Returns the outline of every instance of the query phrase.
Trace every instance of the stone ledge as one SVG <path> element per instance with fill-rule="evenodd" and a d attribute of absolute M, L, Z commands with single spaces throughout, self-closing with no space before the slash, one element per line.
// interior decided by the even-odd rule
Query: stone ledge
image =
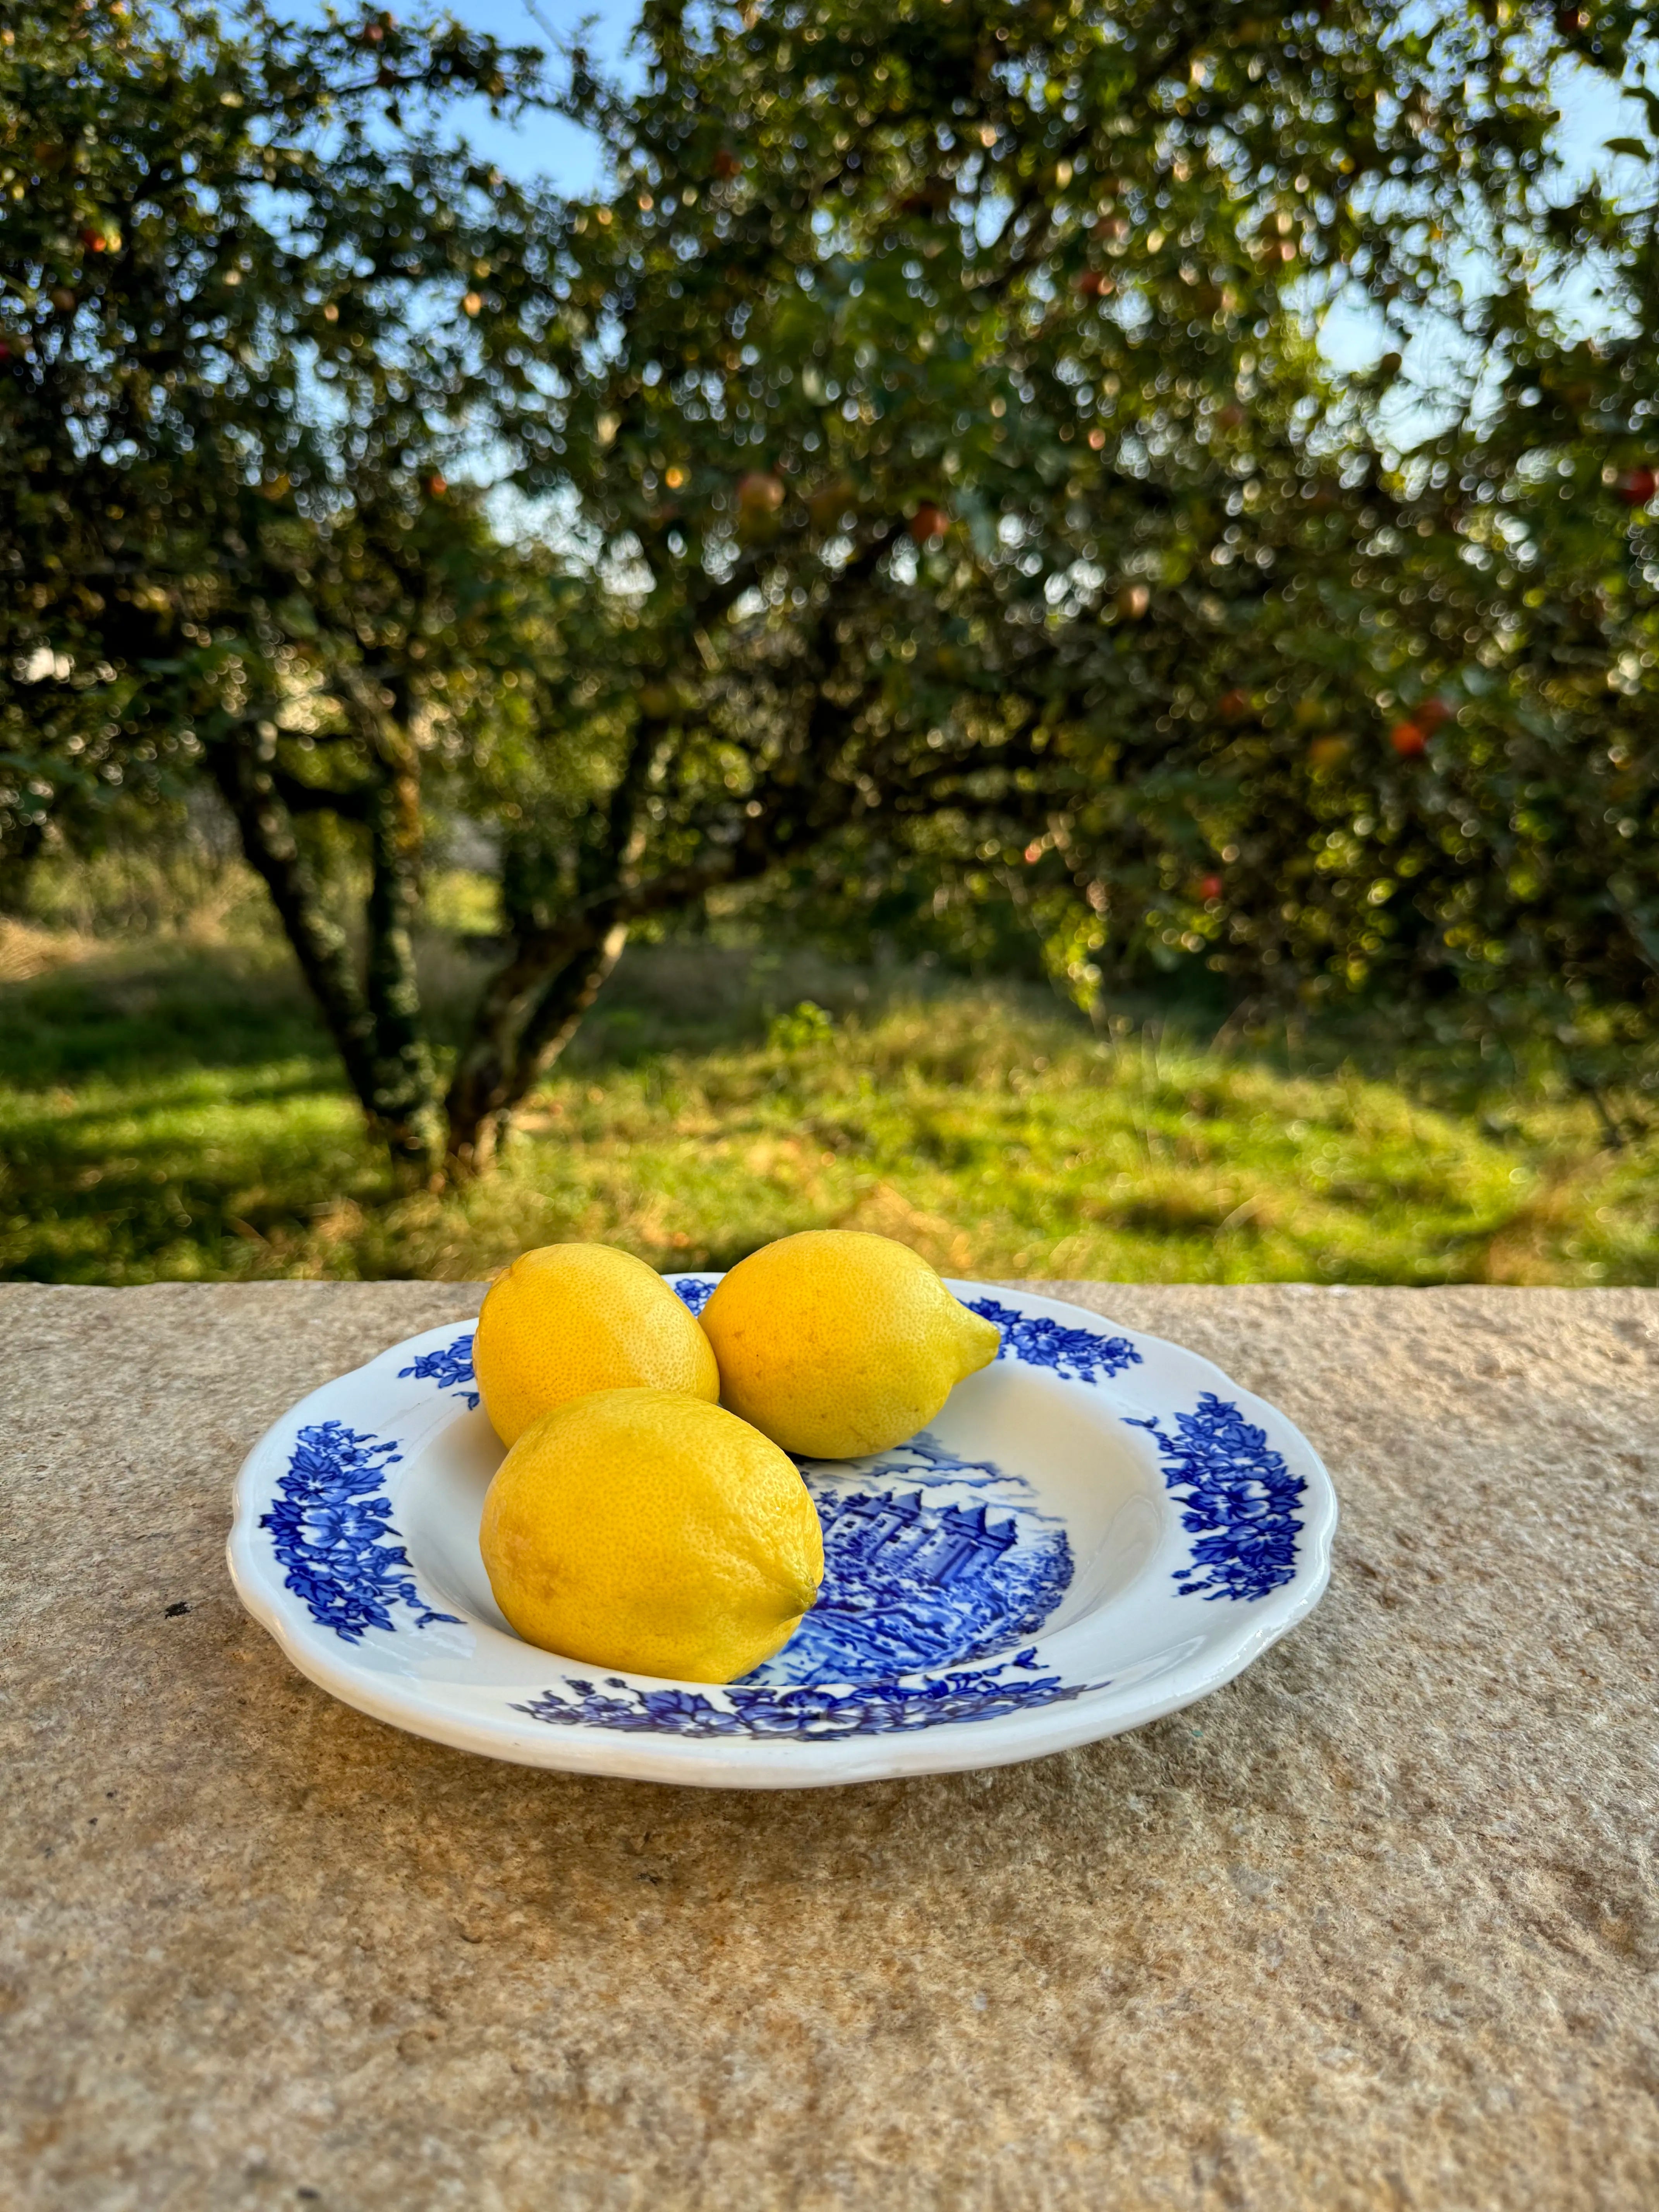
<path fill-rule="evenodd" d="M 683 1792 L 500 1767 L 384 1729 L 301 1680 L 234 1602 L 222 1563 L 229 1480 L 252 1438 L 295 1397 L 404 1334 L 475 1310 L 479 1286 L 398 1283 L 65 1290 L 1 1285 L 0 1455 L 4 1916 L 0 1923 L 0 2166 L 21 2208 L 176 2212 L 317 2202 L 326 2208 L 915 2207 L 1006 2212 L 1042 2208 L 1625 2208 L 1659 2199 L 1659 1909 L 1655 1908 L 1654 1589 L 1659 1577 L 1659 1292 L 1040 1285 L 1205 1352 L 1304 1426 L 1331 1466 L 1345 1508 L 1332 1592 L 1313 1620 L 1221 1694 L 1143 1732 L 1022 1768 L 787 1797 Z"/>

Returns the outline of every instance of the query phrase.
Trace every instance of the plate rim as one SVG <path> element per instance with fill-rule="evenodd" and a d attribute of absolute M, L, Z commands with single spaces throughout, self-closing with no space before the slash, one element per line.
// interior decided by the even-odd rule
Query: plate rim
<path fill-rule="evenodd" d="M 414 1736 L 511 1764 L 621 1779 L 717 1788 L 829 1787 L 1022 1763 L 1137 1729 L 1194 1703 L 1234 1680 L 1314 1610 L 1328 1589 L 1340 1505 L 1323 1458 L 1287 1416 L 1191 1347 L 1016 1284 L 945 1277 L 951 1291 L 1017 1297 L 1029 1313 L 1112 1333 L 1191 1364 L 1203 1388 L 1220 1386 L 1242 1413 L 1293 1437 L 1305 1459 L 1294 1579 L 1257 1602 L 1267 1607 L 1218 1649 L 1213 1638 L 1137 1689 L 1113 1683 L 1012 1714 L 827 1739 L 723 1735 L 701 1737 L 597 1727 L 551 1728 L 527 1717 L 470 1716 L 428 1701 L 394 1675 L 351 1665 L 352 1645 L 312 1633 L 273 1587 L 252 1546 L 270 1493 L 265 1463 L 285 1453 L 296 1431 L 343 1386 L 364 1381 L 395 1358 L 408 1358 L 476 1326 L 476 1316 L 448 1320 L 389 1346 L 305 1394 L 265 1428 L 245 1455 L 235 1480 L 226 1559 L 238 1600 L 301 1674 L 349 1707 Z M 681 1269 L 663 1279 L 718 1279 L 720 1270 Z M 583 1665 L 548 1654 L 553 1668 Z"/>

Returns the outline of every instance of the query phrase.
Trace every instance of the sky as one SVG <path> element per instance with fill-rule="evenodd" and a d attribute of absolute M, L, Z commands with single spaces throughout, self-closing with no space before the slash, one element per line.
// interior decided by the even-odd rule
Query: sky
<path fill-rule="evenodd" d="M 597 63 L 625 76 L 629 71 L 629 46 L 640 11 L 635 0 L 448 0 L 449 9 L 470 27 L 510 43 L 549 47 L 580 33 Z M 558 118 L 539 114 L 516 126 L 493 117 L 482 101 L 471 103 L 463 127 L 476 149 L 514 176 L 538 176 L 559 191 L 576 196 L 598 191 L 602 185 L 602 149 L 592 135 Z M 1620 135 L 1645 139 L 1644 112 L 1634 100 L 1621 100 L 1596 71 L 1578 66 L 1564 70 L 1554 88 L 1561 118 L 1555 149 L 1566 177 L 1583 183 L 1596 170 L 1638 188 L 1640 164 L 1606 153 L 1606 141 Z M 1407 446 L 1431 427 L 1419 399 L 1449 372 L 1454 383 L 1463 347 L 1453 333 L 1430 326 L 1408 350 L 1406 379 L 1396 392 L 1400 421 L 1391 427 Z M 1392 342 L 1378 314 L 1353 302 L 1329 315 L 1321 333 L 1321 349 L 1339 373 L 1370 365 Z M 1586 336 L 1604 325 L 1589 270 L 1561 295 Z"/>
<path fill-rule="evenodd" d="M 586 25 L 586 43 L 597 59 L 620 71 L 626 69 L 629 41 L 640 12 L 635 0 L 614 0 L 596 8 L 591 0 L 449 0 L 449 11 L 474 30 L 493 34 L 506 43 L 550 46 L 554 38 L 572 38 Z M 574 126 L 542 118 L 515 131 L 480 112 L 471 132 L 480 150 L 489 151 L 510 173 L 539 173 L 563 191 L 578 192 L 597 186 L 600 173 L 597 141 Z M 1644 137 L 1642 112 L 1634 101 L 1620 102 L 1596 72 L 1583 68 L 1564 79 L 1556 89 L 1563 119 L 1559 148 L 1569 169 L 1582 174 L 1600 158 L 1606 139 L 1622 134 Z"/>
<path fill-rule="evenodd" d="M 510 43 L 550 45 L 551 37 L 571 38 L 586 25 L 586 43 L 597 60 L 618 70 L 627 70 L 629 44 L 638 17 L 637 0 L 612 0 L 596 9 L 592 0 L 449 0 L 453 11 L 468 26 Z M 600 182 L 600 149 L 595 138 L 573 125 L 542 116 L 515 130 L 492 118 L 480 102 L 468 131 L 475 144 L 509 173 L 539 173 L 557 188 L 574 194 L 596 190 Z M 1618 160 L 1604 152 L 1607 139 L 1623 134 L 1644 138 L 1643 113 L 1633 100 L 1620 101 L 1596 71 L 1579 69 L 1564 73 L 1555 89 L 1562 118 L 1557 149 L 1566 173 L 1581 181 Z M 1322 337 L 1322 349 L 1338 369 L 1353 370 L 1375 361 L 1390 342 L 1379 317 L 1364 312 L 1340 311 L 1329 319 Z M 1425 385 L 1435 380 L 1439 345 L 1426 333 L 1411 364 Z M 1588 331 L 1599 320 L 1586 283 L 1582 319 Z"/>
<path fill-rule="evenodd" d="M 495 36 L 505 44 L 537 46 L 548 52 L 556 40 L 571 39 L 586 25 L 586 44 L 597 63 L 619 72 L 626 68 L 627 50 L 640 10 L 630 0 L 611 0 L 599 8 L 590 0 L 448 0 L 447 10 L 473 31 Z M 600 182 L 600 154 L 597 139 L 574 125 L 544 114 L 515 129 L 492 118 L 483 103 L 478 102 L 467 127 L 472 143 L 509 175 L 539 174 L 564 193 L 579 194 L 596 189 Z"/>

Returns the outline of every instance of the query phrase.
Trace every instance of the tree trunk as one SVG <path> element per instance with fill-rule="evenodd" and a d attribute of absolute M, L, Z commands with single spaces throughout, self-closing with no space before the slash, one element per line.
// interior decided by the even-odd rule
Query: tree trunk
<path fill-rule="evenodd" d="M 367 810 L 371 858 L 371 884 L 367 906 L 366 993 L 374 1025 L 377 1088 L 374 1114 L 398 1170 L 407 1176 L 432 1171 L 443 1158 L 444 1130 L 429 1042 L 426 1033 L 414 956 L 413 924 L 418 903 L 422 836 L 419 783 L 412 747 L 404 743 Z"/>
<path fill-rule="evenodd" d="M 20 828 L 9 848 L 0 842 L 0 913 L 22 919 L 28 914 L 30 881 L 45 847 L 45 826 L 39 823 L 29 823 Z"/>
<path fill-rule="evenodd" d="M 641 880 L 639 866 L 646 845 L 646 805 L 660 757 L 663 724 L 643 716 L 577 873 L 577 901 L 564 923 L 543 927 L 522 921 L 511 957 L 486 986 L 446 1099 L 449 1167 L 457 1178 L 478 1174 L 489 1167 L 515 1109 L 557 1059 L 616 966 L 631 923 L 648 915 L 690 907 L 714 886 L 758 878 L 786 854 L 811 846 L 848 819 L 860 795 L 856 784 L 826 774 L 871 692 L 868 686 L 852 702 L 833 701 L 823 679 L 832 664 L 830 613 L 825 611 L 800 743 L 723 823 L 710 825 L 702 856 Z"/>
<path fill-rule="evenodd" d="M 618 922 L 596 928 L 539 985 L 519 975 L 513 963 L 487 994 L 447 1099 L 449 1169 L 459 1179 L 483 1173 L 494 1159 L 514 1111 L 556 1060 L 613 970 L 627 940 L 627 925 Z"/>
<path fill-rule="evenodd" d="M 424 1095 L 416 1082 L 422 1057 L 410 1053 L 410 1027 L 416 1015 L 408 909 L 413 879 L 407 871 L 375 872 L 380 912 L 369 928 L 375 996 L 371 1000 L 358 980 L 346 933 L 328 914 L 317 882 L 297 842 L 291 815 L 248 739 L 239 732 L 211 746 L 210 758 L 216 781 L 236 820 L 245 855 L 266 885 L 299 964 L 319 1003 L 373 1136 L 386 1146 L 397 1168 L 405 1176 L 429 1170 L 438 1153 L 439 1121 L 428 1065 Z M 391 818 L 380 835 L 389 842 L 399 834 Z M 385 1035 L 377 1018 L 377 1005 L 390 1017 Z M 395 816 L 396 797 L 386 802 Z"/>

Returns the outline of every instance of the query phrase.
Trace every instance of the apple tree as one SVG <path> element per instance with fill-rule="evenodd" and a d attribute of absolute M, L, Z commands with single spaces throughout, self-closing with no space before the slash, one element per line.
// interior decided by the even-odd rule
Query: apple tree
<path fill-rule="evenodd" d="M 1648 932 L 1644 501 L 1652 343 L 1651 194 L 1556 176 L 1553 86 L 1570 64 L 1642 87 L 1644 11 L 1620 3 L 1543 15 L 1492 0 L 1243 8 L 1211 0 L 836 0 L 643 9 L 636 81 L 607 86 L 575 52 L 550 68 L 448 27 L 372 15 L 303 31 L 257 9 L 236 21 L 52 0 L 0 52 L 8 233 L 2 817 L 21 838 L 50 805 L 90 806 L 103 779 L 208 774 L 230 804 L 375 1127 L 410 1168 L 479 1168 L 602 987 L 629 933 L 738 884 L 827 887 L 848 908 L 912 894 L 953 927 L 1012 901 L 1079 993 L 1109 973 L 1206 962 L 1243 988 L 1322 993 L 1546 975 L 1641 1000 L 1644 956 L 1607 957 L 1618 909 Z M 471 814 L 500 850 L 501 957 L 442 1073 L 412 957 L 424 828 L 440 809 Z M 453 102 L 479 92 L 505 106 L 555 100 L 604 140 L 605 188 L 580 200 L 501 179 L 468 154 Z M 1374 336 L 1370 368 L 1337 375 L 1317 339 L 1332 316 Z M 1603 289 L 1605 337 L 1575 335 L 1571 278 L 1586 267 Z M 352 931 L 323 878 L 342 850 L 361 903 Z"/>

